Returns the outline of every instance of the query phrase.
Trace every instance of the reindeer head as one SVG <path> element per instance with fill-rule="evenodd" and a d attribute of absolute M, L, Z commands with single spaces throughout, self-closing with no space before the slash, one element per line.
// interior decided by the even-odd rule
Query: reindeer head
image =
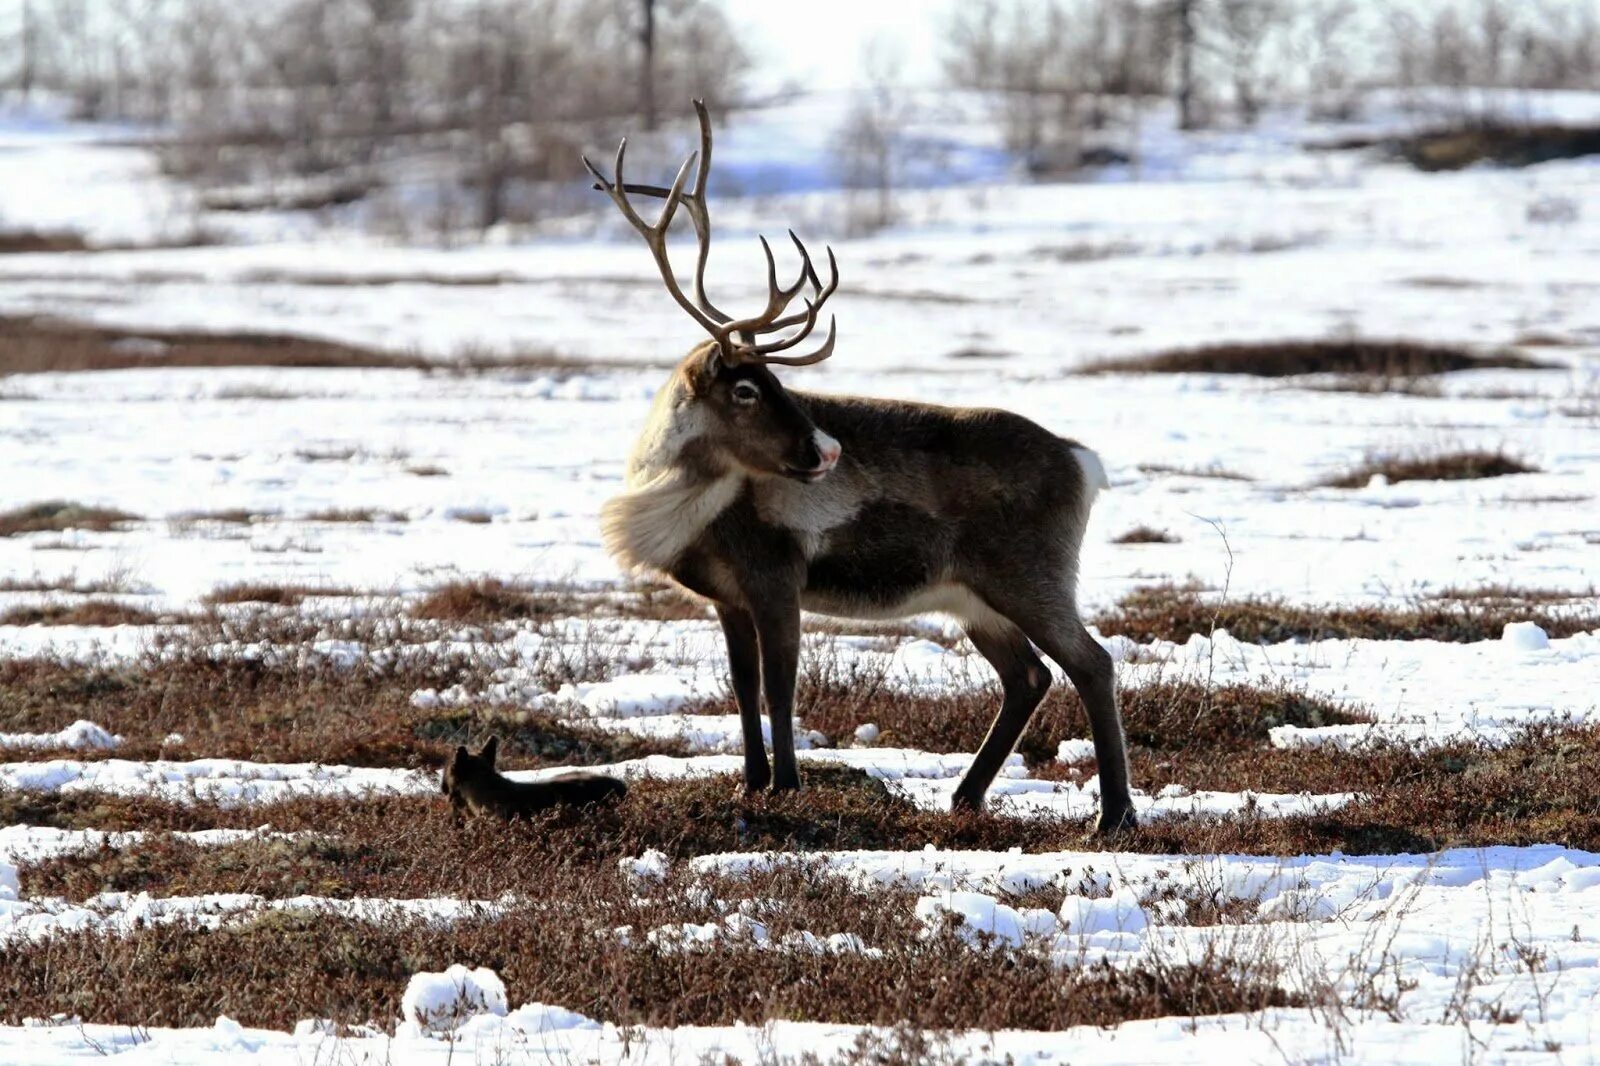
<path fill-rule="evenodd" d="M 805 246 L 791 230 L 789 235 L 801 257 L 801 268 L 793 285 L 780 286 L 773 251 L 764 237 L 760 241 L 767 262 L 768 300 L 760 313 L 738 320 L 716 308 L 705 295 L 704 280 L 711 235 L 706 193 L 712 147 L 711 126 L 703 101 L 694 101 L 701 128 L 701 149 L 686 159 L 670 187 L 626 184 L 622 177 L 627 140 L 618 145 L 612 181 L 585 157 L 584 165 L 646 241 L 669 294 L 712 338 L 693 349 L 680 365 L 662 401 L 672 406 L 678 433 L 689 439 L 709 466 L 736 467 L 756 476 L 784 476 L 803 481 L 818 481 L 832 471 L 842 452 L 837 441 L 817 427 L 769 369 L 771 365 L 802 366 L 819 362 L 832 355 L 837 323 L 832 317 L 825 342 L 813 352 L 797 356 L 779 355 L 810 336 L 822 307 L 838 286 L 837 265 L 831 247 L 827 251 L 831 279 L 823 286 Z M 679 286 L 665 247 L 668 229 L 680 205 L 690 215 L 698 245 L 693 300 Z M 633 207 L 628 194 L 653 196 L 666 201 L 655 223 L 647 223 Z M 809 284 L 811 296 L 800 296 L 806 309 L 786 314 L 793 301 Z M 691 169 L 695 169 L 694 188 L 686 187 Z"/>

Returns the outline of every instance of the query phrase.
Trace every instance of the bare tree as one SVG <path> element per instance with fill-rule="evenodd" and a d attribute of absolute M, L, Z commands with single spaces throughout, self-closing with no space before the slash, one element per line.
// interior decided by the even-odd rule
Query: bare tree
<path fill-rule="evenodd" d="M 895 219 L 894 194 L 900 178 L 897 150 L 899 136 L 910 114 L 900 82 L 901 59 L 877 41 L 866 50 L 865 61 L 866 85 L 858 91 L 844 124 L 834 135 L 834 156 L 842 183 L 851 192 L 847 228 L 853 233 L 871 233 L 890 225 Z"/>
<path fill-rule="evenodd" d="M 639 35 L 641 44 L 640 94 L 639 107 L 644 128 L 649 131 L 656 129 L 658 122 L 655 83 L 656 43 L 655 20 L 657 0 L 640 0 L 642 7 L 642 22 Z"/>
<path fill-rule="evenodd" d="M 946 77 L 956 86 L 989 92 L 1007 149 L 1022 156 L 1032 170 L 1041 167 L 1045 155 L 1062 155 L 1063 144 L 1076 148 L 1080 120 L 1078 108 L 1082 85 L 1070 74 L 1073 52 L 1067 14 L 1057 0 L 1040 3 L 1015 0 L 1003 5 L 997 0 L 988 0 L 959 9 L 947 29 Z"/>
<path fill-rule="evenodd" d="M 251 0 L 18 0 L 24 18 L 12 47 L 21 64 L 7 69 L 28 92 L 41 85 L 67 93 L 80 115 L 130 117 L 171 124 L 159 152 L 168 170 L 208 185 L 208 198 L 231 204 L 342 202 L 391 178 L 416 183 L 419 171 L 439 183 L 440 217 L 469 218 L 479 229 L 527 217 L 544 190 L 576 177 L 576 150 L 594 124 L 638 111 L 652 125 L 657 100 L 704 97 L 720 108 L 736 104 L 749 58 L 715 0 Z M 597 54 L 630 56 L 644 52 L 640 78 L 616 78 L 613 65 L 584 60 Z M 258 195 L 259 188 L 281 185 L 283 197 Z"/>
<path fill-rule="evenodd" d="M 1241 120 L 1248 126 L 1257 121 L 1265 101 L 1263 97 L 1267 76 L 1264 55 L 1276 30 L 1284 24 L 1285 9 L 1280 0 L 1214 0 L 1211 10 L 1216 50 L 1222 58 L 1231 86 L 1234 105 Z"/>
<path fill-rule="evenodd" d="M 1309 114 L 1316 119 L 1347 121 L 1354 118 L 1359 110 L 1359 83 L 1354 66 L 1352 40 L 1357 12 L 1354 0 L 1317 0 L 1307 10 L 1299 43 L 1300 63 L 1304 70 Z"/>
<path fill-rule="evenodd" d="M 1173 0 L 1172 15 L 1176 28 L 1178 75 L 1177 73 L 1176 99 L 1179 117 L 1179 128 L 1186 131 L 1195 130 L 1202 125 L 1198 108 L 1197 55 L 1199 46 L 1198 15 L 1199 0 Z"/>
<path fill-rule="evenodd" d="M 21 8 L 17 47 L 18 51 L 17 66 L 14 84 L 21 98 L 25 102 L 30 98 L 38 76 L 38 65 L 39 33 L 33 0 L 23 0 Z"/>
<path fill-rule="evenodd" d="M 1120 102 L 1135 117 L 1145 98 L 1165 94 L 1169 60 L 1166 35 L 1160 32 L 1161 23 L 1151 6 L 1128 0 L 1088 0 L 1077 11 L 1070 58 L 1072 73 L 1088 103 L 1087 124 L 1093 129 L 1103 129 L 1111 123 L 1114 106 Z"/>

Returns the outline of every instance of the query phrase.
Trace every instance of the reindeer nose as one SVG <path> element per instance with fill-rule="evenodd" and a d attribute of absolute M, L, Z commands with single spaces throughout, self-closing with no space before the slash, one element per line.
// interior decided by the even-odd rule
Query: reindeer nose
<path fill-rule="evenodd" d="M 842 453 L 842 449 L 838 441 L 819 429 L 814 433 L 814 442 L 820 459 L 819 470 L 831 470 L 837 463 Z"/>

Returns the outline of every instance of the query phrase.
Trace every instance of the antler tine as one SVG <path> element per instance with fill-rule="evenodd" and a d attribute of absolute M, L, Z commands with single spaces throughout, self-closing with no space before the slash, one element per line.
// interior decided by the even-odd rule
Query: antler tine
<path fill-rule="evenodd" d="M 758 354 L 745 348 L 741 352 L 749 352 L 743 357 L 749 361 L 767 364 L 790 366 L 807 366 L 823 361 L 833 353 L 836 337 L 836 316 L 830 316 L 830 327 L 825 341 L 817 350 L 802 356 L 787 357 L 783 356 Z M 797 340 L 806 334 L 802 333 L 793 339 Z"/>
<path fill-rule="evenodd" d="M 685 196 L 684 187 L 697 153 L 692 153 L 681 166 L 671 188 L 664 190 L 666 201 L 655 225 L 647 224 L 633 207 L 627 196 L 628 187 L 622 180 L 626 143 L 625 137 L 619 145 L 615 161 L 615 181 L 609 181 L 587 156 L 581 157 L 585 166 L 627 219 L 643 237 L 656 262 L 666 288 L 675 301 L 693 318 L 719 341 L 725 350 L 730 348 L 721 322 L 713 318 L 686 296 L 678 284 L 666 249 L 666 236 L 672 217 Z"/>
<path fill-rule="evenodd" d="M 792 348 L 807 337 L 814 327 L 818 309 L 820 305 L 805 298 L 806 311 L 800 314 L 802 328 L 787 337 L 764 343 L 753 343 L 740 346 L 740 350 L 747 355 L 760 356 Z"/>
<path fill-rule="evenodd" d="M 820 310 L 822 306 L 838 287 L 839 279 L 836 259 L 830 245 L 826 248 L 830 270 L 830 278 L 826 288 L 821 284 L 808 253 L 798 238 L 790 230 L 790 236 L 800 249 L 806 273 L 816 295 L 816 309 Z M 815 323 L 815 314 L 797 313 L 776 320 L 761 332 L 772 332 L 807 322 L 806 333 Z"/>
<path fill-rule="evenodd" d="M 767 263 L 768 299 L 761 313 L 737 320 L 713 306 L 705 295 L 704 276 L 709 256 L 711 230 L 706 195 L 713 141 L 709 114 L 702 99 L 694 102 L 701 130 L 701 148 L 684 161 L 670 187 L 626 183 L 624 176 L 626 138 L 619 143 L 610 180 L 585 156 L 582 161 L 600 188 L 609 196 L 632 226 L 643 236 L 671 297 L 715 339 L 723 357 L 731 366 L 748 361 L 802 367 L 830 357 L 836 338 L 836 319 L 830 318 L 829 334 L 821 347 L 805 356 L 779 356 L 774 353 L 790 349 L 812 333 L 822 307 L 836 290 L 839 282 L 837 263 L 831 247 L 827 249 L 831 277 L 824 287 L 806 247 L 792 230 L 788 231 L 802 261 L 796 282 L 786 287 L 778 284 L 776 259 L 766 237 L 759 238 Z M 670 225 L 680 206 L 689 213 L 698 239 L 693 300 L 683 292 L 673 270 L 666 243 Z M 666 200 L 654 224 L 645 222 L 628 197 L 632 193 Z M 804 299 L 805 311 L 791 314 L 784 313 L 809 282 L 815 299 Z M 793 334 L 763 343 L 755 343 L 755 337 L 799 326 Z M 693 187 L 687 184 L 693 169 Z"/>
<path fill-rule="evenodd" d="M 709 257 L 711 230 L 705 192 L 710 172 L 713 141 L 711 125 L 707 108 L 703 100 L 695 100 L 694 104 L 700 125 L 701 143 L 699 162 L 693 187 L 681 194 L 682 203 L 689 215 L 697 238 L 697 255 L 694 282 L 694 297 L 697 303 L 711 318 L 720 323 L 732 322 L 732 317 L 713 305 L 705 293 L 705 274 Z M 663 186 L 644 184 L 626 184 L 622 186 L 626 193 L 663 198 L 671 191 Z"/>
<path fill-rule="evenodd" d="M 822 306 L 837 288 L 838 278 L 837 265 L 831 247 L 827 248 L 830 264 L 830 281 L 826 289 L 821 285 L 803 245 L 791 232 L 791 236 L 801 249 L 806 274 L 818 296 L 817 300 L 803 299 L 807 310 L 777 320 L 757 332 L 773 332 L 796 325 L 802 327 L 789 336 L 772 342 L 741 345 L 741 353 L 756 359 L 793 347 L 809 336 L 813 329 Z M 825 344 L 826 352 L 831 352 L 832 344 Z M 788 360 L 774 360 L 779 363 Z M 792 365 L 808 365 L 801 363 Z"/>
<path fill-rule="evenodd" d="M 712 158 L 713 136 L 708 110 L 703 99 L 695 99 L 694 104 L 701 131 L 700 165 L 692 192 L 693 202 L 690 213 L 698 242 L 694 297 L 711 316 L 725 323 L 732 318 L 718 309 L 710 302 L 705 293 L 704 278 L 709 256 L 711 233 L 706 193 Z"/>
<path fill-rule="evenodd" d="M 767 262 L 769 296 L 765 308 L 755 316 L 726 323 L 719 328 L 730 338 L 742 334 L 753 334 L 770 330 L 773 322 L 793 300 L 807 282 L 806 270 L 803 266 L 795 283 L 788 287 L 779 287 L 775 258 L 768 242 L 762 236 L 760 240 Z M 750 345 L 738 345 L 746 348 Z"/>

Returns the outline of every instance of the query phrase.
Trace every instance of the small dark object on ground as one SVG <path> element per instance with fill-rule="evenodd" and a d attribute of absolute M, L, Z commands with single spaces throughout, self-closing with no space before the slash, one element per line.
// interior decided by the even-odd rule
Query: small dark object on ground
<path fill-rule="evenodd" d="M 1124 545 L 1135 544 L 1172 544 L 1180 542 L 1180 538 L 1164 530 L 1159 530 L 1152 527 L 1142 525 L 1133 528 L 1113 539 L 1112 543 Z"/>
<path fill-rule="evenodd" d="M 617 778 L 591 773 L 576 772 L 538 782 L 519 782 L 506 778 L 494 769 L 499 739 L 494 735 L 476 755 L 463 746 L 458 746 L 442 777 L 441 788 L 458 814 L 490 815 L 506 820 L 525 818 L 559 806 L 581 806 L 623 797 L 627 790 L 625 783 Z"/>

